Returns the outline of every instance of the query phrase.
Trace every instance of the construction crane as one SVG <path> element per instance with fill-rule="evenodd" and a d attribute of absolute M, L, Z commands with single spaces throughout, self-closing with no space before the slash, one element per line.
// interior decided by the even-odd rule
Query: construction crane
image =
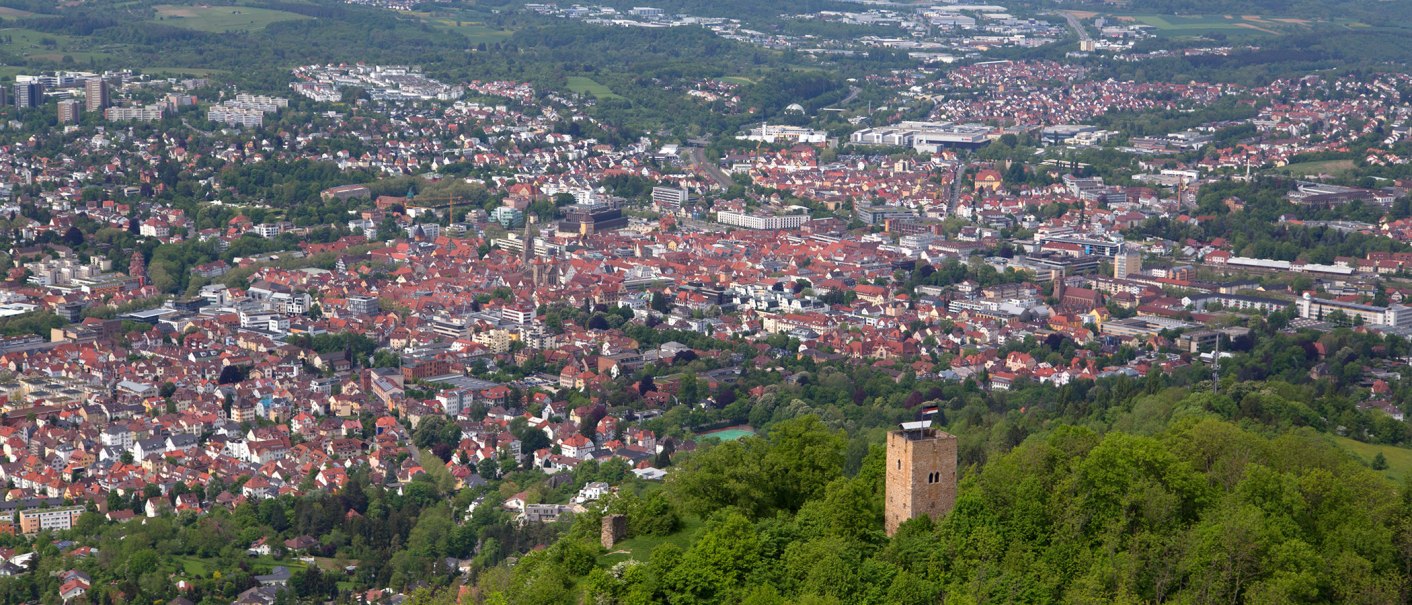
<path fill-rule="evenodd" d="M 451 222 L 455 222 L 455 206 L 459 196 L 436 196 L 434 197 L 424 197 L 408 198 L 409 203 L 414 199 L 418 202 L 417 206 L 434 209 L 439 205 L 438 202 L 446 202 L 448 209 L 448 216 Z"/>

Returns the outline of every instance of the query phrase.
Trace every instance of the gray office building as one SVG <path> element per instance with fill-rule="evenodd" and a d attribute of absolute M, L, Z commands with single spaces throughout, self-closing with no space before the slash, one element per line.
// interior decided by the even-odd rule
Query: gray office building
<path fill-rule="evenodd" d="M 22 109 L 38 107 L 44 103 L 44 88 L 42 84 L 37 82 L 22 82 L 15 85 L 15 103 L 18 108 Z"/>

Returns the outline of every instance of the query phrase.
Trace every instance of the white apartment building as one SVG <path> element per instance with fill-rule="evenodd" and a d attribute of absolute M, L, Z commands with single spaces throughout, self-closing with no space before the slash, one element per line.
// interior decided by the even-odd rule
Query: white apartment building
<path fill-rule="evenodd" d="M 756 230 L 772 230 L 797 229 L 810 219 L 806 214 L 772 215 L 751 214 L 743 212 L 729 211 L 722 211 L 717 213 L 717 221 L 723 224 Z"/>

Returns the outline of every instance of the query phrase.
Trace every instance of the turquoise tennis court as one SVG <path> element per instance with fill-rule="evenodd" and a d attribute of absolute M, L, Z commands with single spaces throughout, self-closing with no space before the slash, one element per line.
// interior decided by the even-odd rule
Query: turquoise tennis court
<path fill-rule="evenodd" d="M 724 441 L 732 441 L 756 434 L 754 429 L 745 425 L 740 425 L 707 432 L 698 435 L 702 438 L 715 438 Z"/>

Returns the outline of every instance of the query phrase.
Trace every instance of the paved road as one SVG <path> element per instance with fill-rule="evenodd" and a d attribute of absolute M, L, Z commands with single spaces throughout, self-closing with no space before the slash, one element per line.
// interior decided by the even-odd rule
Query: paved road
<path fill-rule="evenodd" d="M 680 228 L 696 231 L 719 233 L 727 232 L 731 229 L 724 225 L 696 219 L 684 218 L 679 221 Z"/>
<path fill-rule="evenodd" d="M 1082 42 L 1091 40 L 1090 34 L 1075 15 L 1066 11 L 1061 11 L 1060 14 L 1065 18 L 1069 25 L 1077 34 Z"/>
<path fill-rule="evenodd" d="M 189 123 L 186 118 L 181 118 L 181 124 L 192 131 L 208 136 L 214 136 L 215 133 L 199 129 Z"/>
<path fill-rule="evenodd" d="M 950 194 L 947 216 L 950 217 L 955 215 L 957 207 L 961 194 L 963 177 L 970 168 L 969 163 L 962 161 L 957 168 Z"/>
<path fill-rule="evenodd" d="M 860 87 L 854 86 L 850 86 L 849 89 L 850 90 L 849 95 L 837 104 L 839 107 L 843 107 L 858 97 L 862 90 Z"/>
<path fill-rule="evenodd" d="M 730 188 L 734 183 L 730 176 L 724 173 L 715 163 L 708 161 L 702 148 L 695 147 L 686 149 L 689 164 L 698 172 L 703 174 L 709 178 L 722 188 Z"/>

